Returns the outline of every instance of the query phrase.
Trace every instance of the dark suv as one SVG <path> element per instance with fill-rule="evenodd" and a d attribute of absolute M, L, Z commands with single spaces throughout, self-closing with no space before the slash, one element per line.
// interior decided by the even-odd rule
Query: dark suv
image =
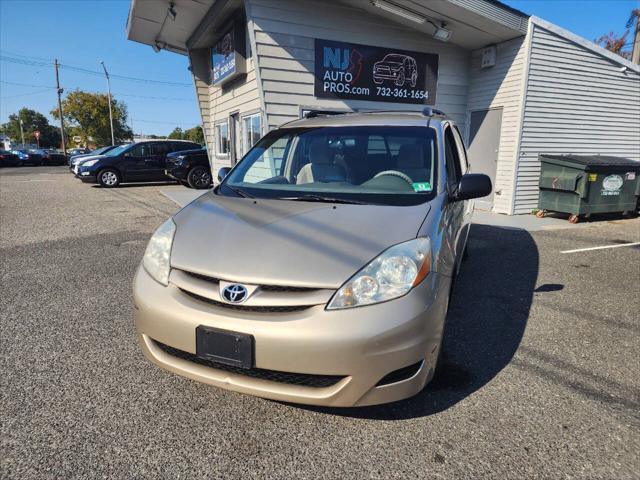
<path fill-rule="evenodd" d="M 197 150 L 191 150 L 172 153 L 167 156 L 166 167 L 166 174 L 170 177 L 179 181 L 186 186 L 197 189 L 202 189 L 211 187 L 212 183 L 212 176 L 207 151 L 206 149 L 202 148 Z"/>
<path fill-rule="evenodd" d="M 120 146 L 103 155 L 85 162 L 79 167 L 78 176 L 84 183 L 98 183 L 104 187 L 115 187 L 124 182 L 144 182 L 169 180 L 165 174 L 166 164 L 166 156 L 172 152 L 202 148 L 197 144 L 192 142 L 175 140 L 156 140 L 139 142 Z"/>

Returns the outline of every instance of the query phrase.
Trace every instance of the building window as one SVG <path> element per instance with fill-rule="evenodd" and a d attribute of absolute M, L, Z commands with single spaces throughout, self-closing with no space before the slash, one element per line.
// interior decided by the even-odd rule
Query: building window
<path fill-rule="evenodd" d="M 226 121 L 215 125 L 216 149 L 216 155 L 225 157 L 229 155 L 230 151 L 230 141 L 228 123 Z"/>
<path fill-rule="evenodd" d="M 261 114 L 256 114 L 248 116 L 242 118 L 242 139 L 243 153 L 246 154 L 249 150 L 261 137 Z"/>

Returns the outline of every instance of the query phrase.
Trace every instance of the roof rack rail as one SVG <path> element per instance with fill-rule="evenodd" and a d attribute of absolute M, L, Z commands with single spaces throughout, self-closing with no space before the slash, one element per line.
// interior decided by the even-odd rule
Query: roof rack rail
<path fill-rule="evenodd" d="M 344 114 L 351 113 L 353 112 L 338 111 L 316 110 L 311 110 L 307 112 L 306 112 L 304 116 L 304 118 L 314 118 L 322 115 L 327 116 L 343 115 Z"/>
<path fill-rule="evenodd" d="M 431 117 L 435 115 L 446 116 L 445 112 L 442 111 L 438 109 L 433 108 L 429 106 L 425 106 L 422 112 L 423 116 Z"/>

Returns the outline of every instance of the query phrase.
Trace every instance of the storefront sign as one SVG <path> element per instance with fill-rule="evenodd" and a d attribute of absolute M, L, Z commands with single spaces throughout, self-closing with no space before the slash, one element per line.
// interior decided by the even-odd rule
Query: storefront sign
<path fill-rule="evenodd" d="M 348 99 L 435 105 L 438 68 L 438 55 L 426 53 L 376 47 L 316 39 L 315 44 L 315 97 L 327 98 Z"/>
<path fill-rule="evenodd" d="M 222 84 L 242 74 L 246 73 L 244 53 L 244 39 L 243 30 L 234 27 L 227 31 L 216 44 L 212 51 L 213 84 L 218 85 Z"/>

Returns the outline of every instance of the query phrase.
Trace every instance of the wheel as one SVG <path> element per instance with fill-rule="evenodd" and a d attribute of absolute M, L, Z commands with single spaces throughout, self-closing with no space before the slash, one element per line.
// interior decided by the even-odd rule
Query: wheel
<path fill-rule="evenodd" d="M 375 84 L 377 85 L 381 85 L 383 83 L 383 79 L 379 78 L 374 76 L 373 79 Z"/>
<path fill-rule="evenodd" d="M 417 71 L 414 71 L 411 77 L 410 83 L 412 88 L 416 86 L 417 80 Z"/>
<path fill-rule="evenodd" d="M 538 210 L 535 214 L 536 217 L 539 218 L 544 218 L 546 216 L 547 212 L 544 210 Z"/>
<path fill-rule="evenodd" d="M 98 174 L 98 182 L 102 187 L 111 188 L 118 186 L 120 182 L 120 175 L 116 170 L 112 169 L 103 169 Z"/>
<path fill-rule="evenodd" d="M 579 221 L 580 220 L 579 215 L 575 215 L 575 214 L 569 217 L 568 221 L 573 224 L 577 224 Z"/>
<path fill-rule="evenodd" d="M 403 86 L 405 82 L 405 76 L 404 71 L 405 70 L 401 71 L 399 76 L 396 78 L 395 85 L 398 86 Z"/>
<path fill-rule="evenodd" d="M 207 188 L 211 185 L 212 179 L 211 173 L 206 167 L 202 166 L 197 166 L 192 168 L 189 172 L 187 176 L 187 181 L 190 187 L 196 189 L 202 189 Z"/>

